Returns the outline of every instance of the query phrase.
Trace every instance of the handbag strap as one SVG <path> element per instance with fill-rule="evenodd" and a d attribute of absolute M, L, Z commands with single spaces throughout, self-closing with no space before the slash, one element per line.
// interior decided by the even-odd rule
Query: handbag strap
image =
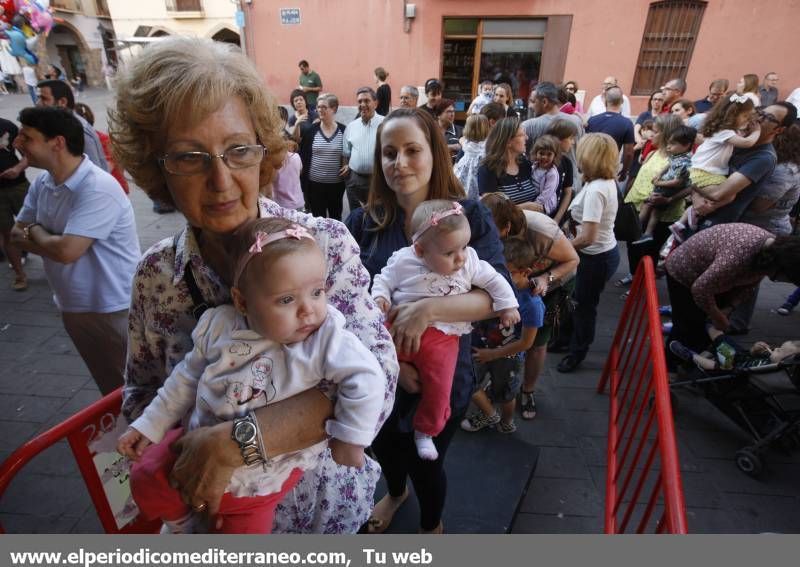
<path fill-rule="evenodd" d="M 198 321 L 205 311 L 211 307 L 204 299 L 201 291 L 198 286 L 192 270 L 191 262 L 188 262 L 184 271 L 183 280 L 187 286 L 193 303 L 192 310 L 192 314 Z M 179 235 L 175 235 L 173 239 L 173 247 L 176 254 Z"/>

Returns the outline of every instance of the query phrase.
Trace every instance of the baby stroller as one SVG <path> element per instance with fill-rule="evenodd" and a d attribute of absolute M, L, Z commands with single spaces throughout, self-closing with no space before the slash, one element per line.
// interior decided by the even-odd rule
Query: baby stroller
<path fill-rule="evenodd" d="M 695 368 L 684 377 L 670 384 L 671 389 L 691 387 L 700 390 L 704 397 L 752 437 L 753 442 L 739 450 L 735 456 L 737 468 L 751 477 L 758 477 L 763 471 L 765 453 L 775 445 L 785 449 L 800 446 L 800 352 L 775 363 L 767 359 L 750 360 L 730 370 L 709 371 Z"/>

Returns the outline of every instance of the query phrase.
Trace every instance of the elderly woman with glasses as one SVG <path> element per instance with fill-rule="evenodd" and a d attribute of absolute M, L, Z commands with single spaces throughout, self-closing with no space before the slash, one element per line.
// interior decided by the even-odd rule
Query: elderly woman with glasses
<path fill-rule="evenodd" d="M 246 222 L 257 217 L 281 217 L 308 229 L 322 250 L 327 261 L 327 299 L 345 315 L 346 325 L 374 354 L 385 372 L 385 402 L 381 424 L 392 408 L 398 366 L 392 342 L 367 291 L 369 276 L 360 261 L 358 247 L 342 223 L 282 208 L 264 196 L 285 154 L 276 103 L 267 93 L 256 69 L 245 57 L 226 44 L 203 39 L 171 38 L 141 53 L 117 78 L 117 98 L 109 116 L 116 159 L 151 198 L 171 203 L 186 216 L 187 226 L 176 235 L 154 245 L 145 253 L 135 275 L 129 327 L 129 345 L 122 413 L 130 420 L 139 415 L 174 368 L 192 348 L 191 332 L 204 308 L 231 302 L 230 287 L 233 277 L 229 256 L 232 234 Z M 325 421 L 333 411 L 330 400 L 315 389 L 267 406 L 216 425 L 191 430 L 172 446 L 180 454 L 170 476 L 186 504 L 207 515 L 212 530 L 223 529 L 215 515 L 232 472 L 245 462 L 268 464 L 270 460 L 325 439 Z M 327 454 L 314 471 L 309 471 L 276 510 L 274 532 L 355 532 L 366 520 L 371 509 L 378 468 L 368 459 L 363 469 L 337 466 Z"/>

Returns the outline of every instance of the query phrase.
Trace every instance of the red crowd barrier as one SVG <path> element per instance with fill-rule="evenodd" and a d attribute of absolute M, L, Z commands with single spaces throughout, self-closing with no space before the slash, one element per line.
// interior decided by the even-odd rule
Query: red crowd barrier
<path fill-rule="evenodd" d="M 66 439 L 69 444 L 105 532 L 110 534 L 127 533 L 157 533 L 161 525 L 161 521 L 146 521 L 139 514 L 131 499 L 128 481 L 128 462 L 113 450 L 117 435 L 122 396 L 120 388 L 59 424 L 24 444 L 8 457 L 0 466 L 0 497 L 2 497 L 15 475 L 32 459 L 56 443 Z M 6 532 L 0 524 L 0 533 Z"/>
<path fill-rule="evenodd" d="M 605 533 L 647 532 L 687 534 L 687 525 L 668 383 L 653 262 L 648 256 L 639 263 L 598 387 L 598 392 L 603 392 L 608 384 L 610 388 L 610 407 L 607 458 Z"/>

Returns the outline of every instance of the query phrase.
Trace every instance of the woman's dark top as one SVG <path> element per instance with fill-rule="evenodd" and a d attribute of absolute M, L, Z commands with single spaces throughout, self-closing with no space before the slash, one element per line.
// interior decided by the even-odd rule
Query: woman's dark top
<path fill-rule="evenodd" d="M 345 223 L 360 247 L 360 258 L 372 278 L 382 270 L 394 252 L 411 244 L 404 233 L 405 213 L 399 207 L 393 224 L 380 232 L 374 231 L 375 221 L 359 207 L 351 213 Z M 466 199 L 460 201 L 471 228 L 471 239 L 469 244 L 477 253 L 480 259 L 487 261 L 500 273 L 510 280 L 503 255 L 503 247 L 489 210 L 478 201 Z M 472 365 L 469 334 L 461 337 L 459 354 L 451 392 L 451 405 L 452 415 L 457 416 L 464 412 L 468 405 L 476 384 Z M 411 423 L 404 418 L 412 416 L 419 396 L 407 394 L 402 388 L 398 388 L 396 393 L 395 408 L 387 423 L 394 423 L 394 428 L 411 431 Z"/>
<path fill-rule="evenodd" d="M 299 136 L 301 144 L 303 139 L 307 138 L 309 133 L 314 125 L 314 121 L 318 119 L 318 114 L 314 111 L 309 111 L 307 120 L 300 124 L 299 129 L 300 129 Z M 293 115 L 289 117 L 288 126 L 291 127 L 295 125 L 297 121 L 296 117 L 297 116 Z"/>
<path fill-rule="evenodd" d="M 377 103 L 376 113 L 385 116 L 387 115 L 391 106 L 391 87 L 387 84 L 382 84 L 376 89 Z"/>
<path fill-rule="evenodd" d="M 493 192 L 503 192 L 513 203 L 518 205 L 527 202 L 534 202 L 539 193 L 538 189 L 534 187 L 531 179 L 532 171 L 532 163 L 525 157 L 521 155 L 518 160 L 519 172 L 515 175 L 511 175 L 505 172 L 499 177 L 484 164 L 479 167 L 477 174 L 479 191 L 480 195 Z"/>
<path fill-rule="evenodd" d="M 560 207 L 562 202 L 564 188 L 572 188 L 574 183 L 572 162 L 567 155 L 563 155 L 557 168 L 559 173 L 560 179 L 557 191 L 558 206 L 556 208 L 552 216 L 554 215 Z"/>

